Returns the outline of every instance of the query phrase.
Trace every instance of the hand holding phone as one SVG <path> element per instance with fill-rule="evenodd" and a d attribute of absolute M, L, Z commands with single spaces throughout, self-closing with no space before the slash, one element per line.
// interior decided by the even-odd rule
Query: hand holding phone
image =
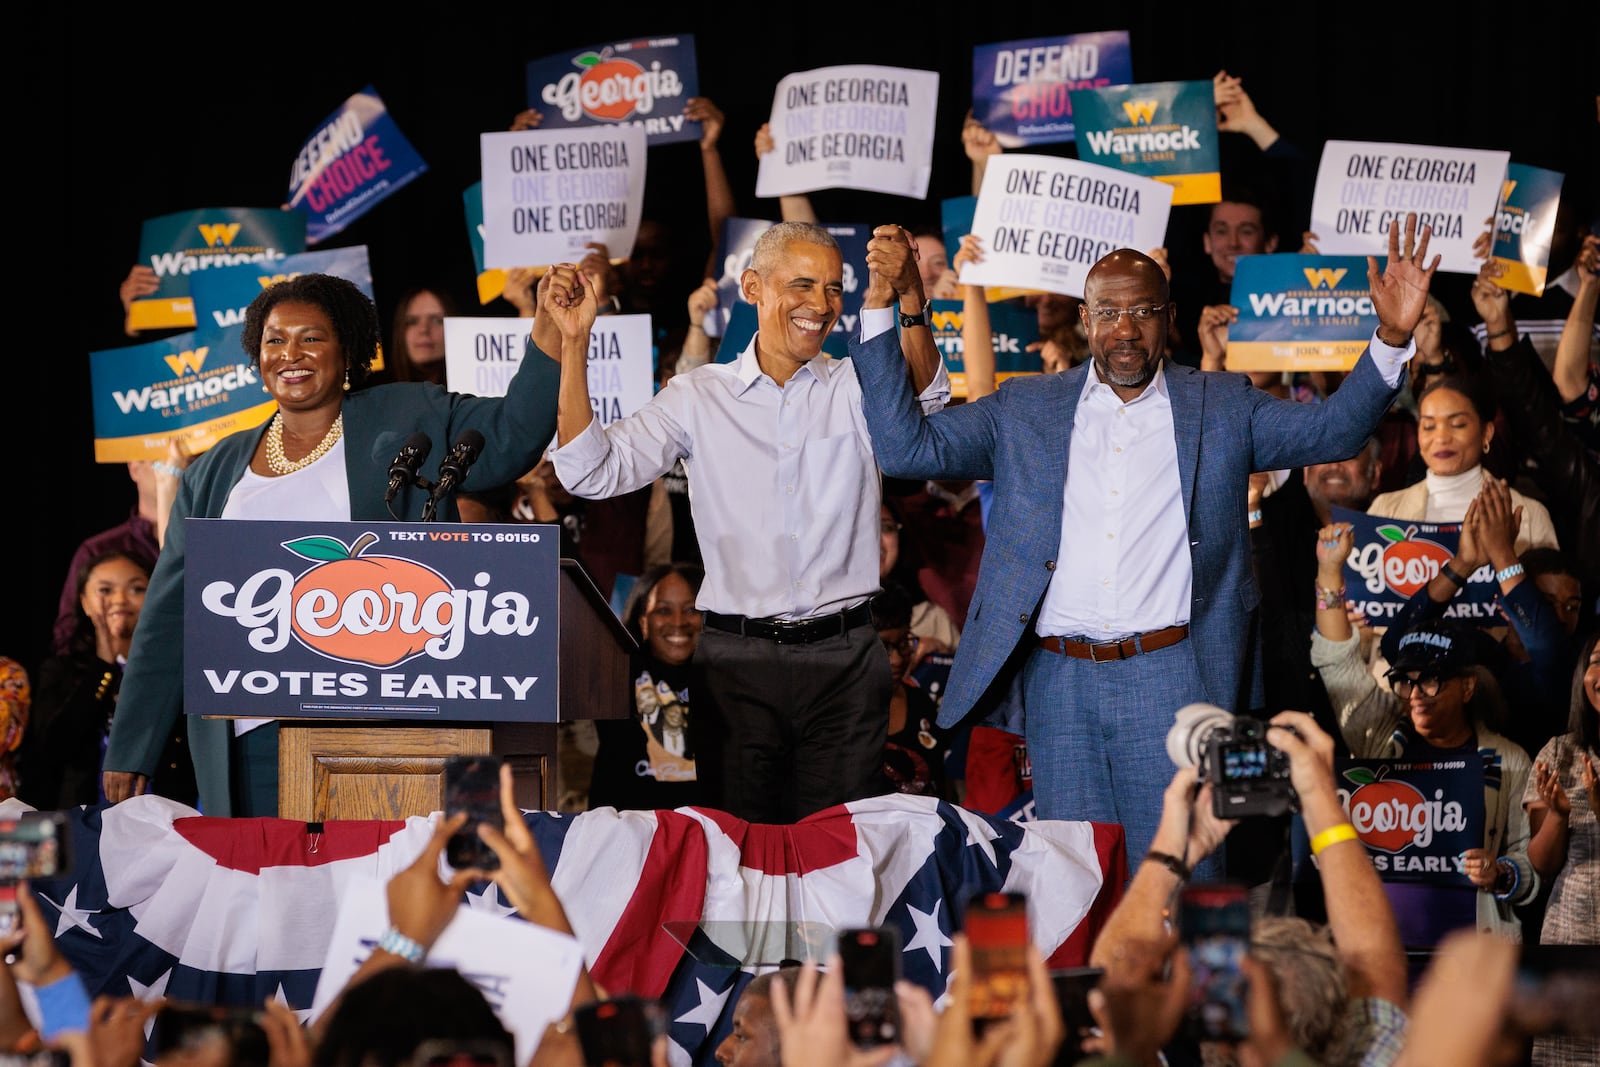
<path fill-rule="evenodd" d="M 901 940 L 898 930 L 891 927 L 841 929 L 838 939 L 838 949 L 842 963 L 848 1029 L 852 1043 L 861 1048 L 872 1048 L 900 1043 L 900 1021 L 898 1001 L 894 986 L 900 976 Z"/>
<path fill-rule="evenodd" d="M 1180 917 L 1182 941 L 1189 953 L 1192 974 L 1185 1020 L 1189 1035 L 1200 1041 L 1239 1042 L 1249 1037 L 1248 1011 L 1249 981 L 1240 965 L 1250 946 L 1251 924 L 1247 886 L 1232 883 L 1194 883 L 1183 888 Z"/>
<path fill-rule="evenodd" d="M 1016 1005 L 1026 1000 L 1029 994 L 1027 959 L 1028 931 L 1025 895 L 1013 892 L 991 892 L 975 894 L 966 904 L 963 927 L 971 949 L 972 975 L 969 985 L 969 1004 L 974 1032 L 981 1034 L 988 1025 L 1008 1018 Z"/>
<path fill-rule="evenodd" d="M 455 870 L 474 868 L 487 871 L 497 870 L 500 865 L 499 856 L 478 836 L 477 828 L 480 823 L 488 823 L 503 832 L 504 823 L 500 797 L 500 770 L 502 757 L 484 754 L 450 756 L 443 763 L 443 814 L 447 818 L 461 811 L 468 812 L 468 822 L 448 839 L 445 852 L 446 863 Z"/>

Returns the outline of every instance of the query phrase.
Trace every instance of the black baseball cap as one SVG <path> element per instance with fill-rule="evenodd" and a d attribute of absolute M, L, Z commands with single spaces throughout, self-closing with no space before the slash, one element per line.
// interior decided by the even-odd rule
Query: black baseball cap
<path fill-rule="evenodd" d="M 1478 649 L 1479 636 L 1474 629 L 1449 620 L 1422 623 L 1399 637 L 1397 654 L 1391 662 L 1390 675 L 1416 673 L 1420 675 L 1436 675 L 1442 678 L 1455 677 L 1469 672 L 1479 662 Z"/>

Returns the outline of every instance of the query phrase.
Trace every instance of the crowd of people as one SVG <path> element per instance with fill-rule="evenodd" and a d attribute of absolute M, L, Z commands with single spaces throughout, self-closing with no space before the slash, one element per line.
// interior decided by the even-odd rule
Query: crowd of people
<path fill-rule="evenodd" d="M 1247 184 L 1226 174 L 1203 237 L 1204 271 L 1185 276 L 1170 248 L 1118 249 L 1094 264 L 1082 293 L 1016 298 L 1039 322 L 1039 372 L 997 382 L 985 291 L 959 278 L 985 252 L 974 234 L 941 234 L 921 209 L 872 228 L 864 263 L 848 264 L 807 197 L 785 197 L 738 282 L 758 329 L 739 354 L 715 360 L 715 278 L 669 293 L 674 226 L 651 218 L 626 257 L 596 245 L 582 261 L 508 272 L 505 305 L 531 322 L 526 355 L 503 398 L 449 391 L 441 324 L 459 305 L 431 280 L 404 293 L 385 339 L 375 303 L 347 280 L 312 273 L 265 288 L 245 313 L 244 346 L 278 414 L 204 452 L 127 465 L 137 496 L 126 523 L 86 536 L 65 578 L 51 656 L 35 675 L 6 660 L 0 788 L 41 809 L 117 803 L 150 791 L 225 817 L 277 814 L 276 722 L 183 716 L 184 518 L 392 520 L 396 505 L 370 455 L 387 454 L 414 428 L 446 441 L 474 428 L 490 443 L 441 520 L 551 523 L 607 595 L 628 587 L 622 621 L 635 638 L 628 716 L 565 733 L 563 809 L 710 806 L 752 822 L 787 823 L 858 798 L 901 791 L 1000 812 L 1000 800 L 1031 796 L 1030 817 L 1121 824 L 1133 875 L 1094 948 L 1093 1032 L 1068 1032 L 1040 955 L 1008 1022 L 975 1032 L 965 1008 L 969 945 L 957 933 L 947 999 L 903 984 L 900 1045 L 868 1052 L 850 1046 L 838 957 L 766 975 L 744 991 L 720 1063 L 1052 1063 L 1058 1055 L 1132 1064 L 1220 1057 L 1263 1063 L 1596 1063 L 1600 1042 L 1521 1010 L 1515 948 L 1600 944 L 1600 236 L 1586 231 L 1580 190 L 1562 201 L 1544 296 L 1510 295 L 1487 255 L 1464 300 L 1437 291 L 1428 227 L 1396 222 L 1367 273 L 1378 326 L 1347 373 L 1225 372 L 1230 285 L 1237 256 L 1273 252 L 1306 219 L 1308 158 L 1265 120 L 1237 77 L 1215 77 L 1218 130 L 1248 137 L 1268 164 Z M 419 967 L 476 871 L 439 879 L 439 849 L 462 818 L 442 813 L 434 844 L 389 884 L 390 935 L 312 1029 L 269 1003 L 262 1018 L 274 1066 L 408 1062 L 424 1039 L 510 1041 L 470 989 L 429 987 Z M 1349 820 L 1337 760 L 1481 764 L 1481 837 L 1454 859 L 1455 880 L 1384 882 Z M 4 1044 L 17 1052 L 59 1042 L 91 1067 L 131 1067 L 143 1046 L 122 1020 L 158 1010 L 132 1001 L 89 1000 L 26 892 L 0 989 Z M 1226 879 L 1254 889 L 1248 1038 L 1236 1047 L 1201 1049 L 1179 1031 L 1193 965 L 1172 908 L 1184 884 Z M 1167 759 L 1175 711 L 1197 702 L 1252 718 L 1287 765 L 1298 803 L 1293 814 L 1232 824 L 1213 813 L 1213 783 Z M 1457 548 L 1390 619 L 1368 619 L 1344 582 L 1355 533 L 1333 507 L 1405 522 L 1459 525 Z M 586 360 L 597 315 L 650 313 L 657 392 L 638 412 L 604 426 L 592 415 Z M 572 932 L 503 781 L 508 831 L 479 831 L 504 864 L 492 877 L 524 919 Z M 707 208 L 714 236 L 735 202 L 718 157 L 722 112 L 695 98 Z M 956 395 L 930 329 L 931 298 L 962 301 L 966 394 Z M 395 1039 L 370 1033 L 420 998 L 460 996 L 462 1027 L 434 1032 L 427 1012 Z M 846 267 L 867 281 L 847 360 L 822 352 L 842 308 Z M 1493 574 L 1497 607 L 1483 625 L 1450 610 L 1478 573 Z M 961 124 L 975 190 L 999 143 L 970 113 Z M 535 1063 L 583 1062 L 569 1025 L 548 1030 Z M 580 976 L 569 1009 L 612 996 Z M 138 266 L 122 284 L 124 306 L 151 287 Z M 43 1019 L 22 1009 L 14 981 L 34 987 Z M 422 495 L 404 494 L 400 518 L 418 519 Z"/>

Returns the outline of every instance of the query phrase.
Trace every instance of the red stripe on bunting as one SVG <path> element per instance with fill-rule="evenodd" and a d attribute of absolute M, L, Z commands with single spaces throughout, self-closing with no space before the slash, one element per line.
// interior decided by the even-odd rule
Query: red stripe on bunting
<path fill-rule="evenodd" d="M 228 818 L 199 816 L 175 819 L 172 828 L 190 844 L 215 860 L 221 867 L 258 875 L 264 867 L 309 867 L 372 855 L 407 824 L 402 820 L 337 820 L 324 823 L 320 832 L 312 833 L 306 822 L 275 818 Z"/>
<path fill-rule="evenodd" d="M 678 920 L 700 921 L 704 908 L 709 851 L 703 826 L 693 818 L 673 811 L 655 811 L 657 826 L 635 889 L 602 950 L 589 968 L 593 980 L 610 993 L 629 992 L 648 997 L 661 997 L 685 949 L 663 929 L 663 923 Z"/>

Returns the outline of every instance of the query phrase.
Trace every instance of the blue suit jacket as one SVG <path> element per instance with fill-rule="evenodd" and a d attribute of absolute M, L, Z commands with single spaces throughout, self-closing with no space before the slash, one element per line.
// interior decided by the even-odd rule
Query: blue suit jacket
<path fill-rule="evenodd" d="M 976 710 L 986 715 L 1004 694 L 1019 651 L 1030 647 L 1033 620 L 1055 567 L 1072 563 L 1057 559 L 1062 543 L 1063 487 L 1068 476 L 1073 423 L 1090 363 L 1056 374 L 1013 378 L 992 395 L 924 416 L 914 402 L 895 330 L 850 348 L 862 386 L 864 412 L 880 466 L 890 476 L 919 479 L 990 479 L 994 482 L 993 503 L 976 587 L 941 707 L 940 726 L 952 726 Z M 1248 535 L 1247 496 L 1249 473 L 1345 459 L 1359 451 L 1394 397 L 1367 351 L 1329 400 L 1316 405 L 1280 400 L 1254 388 L 1244 375 L 1201 371 L 1168 362 L 1165 371 L 1173 412 L 1180 480 L 1193 566 L 1191 637 L 1209 701 L 1234 712 L 1262 703 L 1256 588 Z"/>

